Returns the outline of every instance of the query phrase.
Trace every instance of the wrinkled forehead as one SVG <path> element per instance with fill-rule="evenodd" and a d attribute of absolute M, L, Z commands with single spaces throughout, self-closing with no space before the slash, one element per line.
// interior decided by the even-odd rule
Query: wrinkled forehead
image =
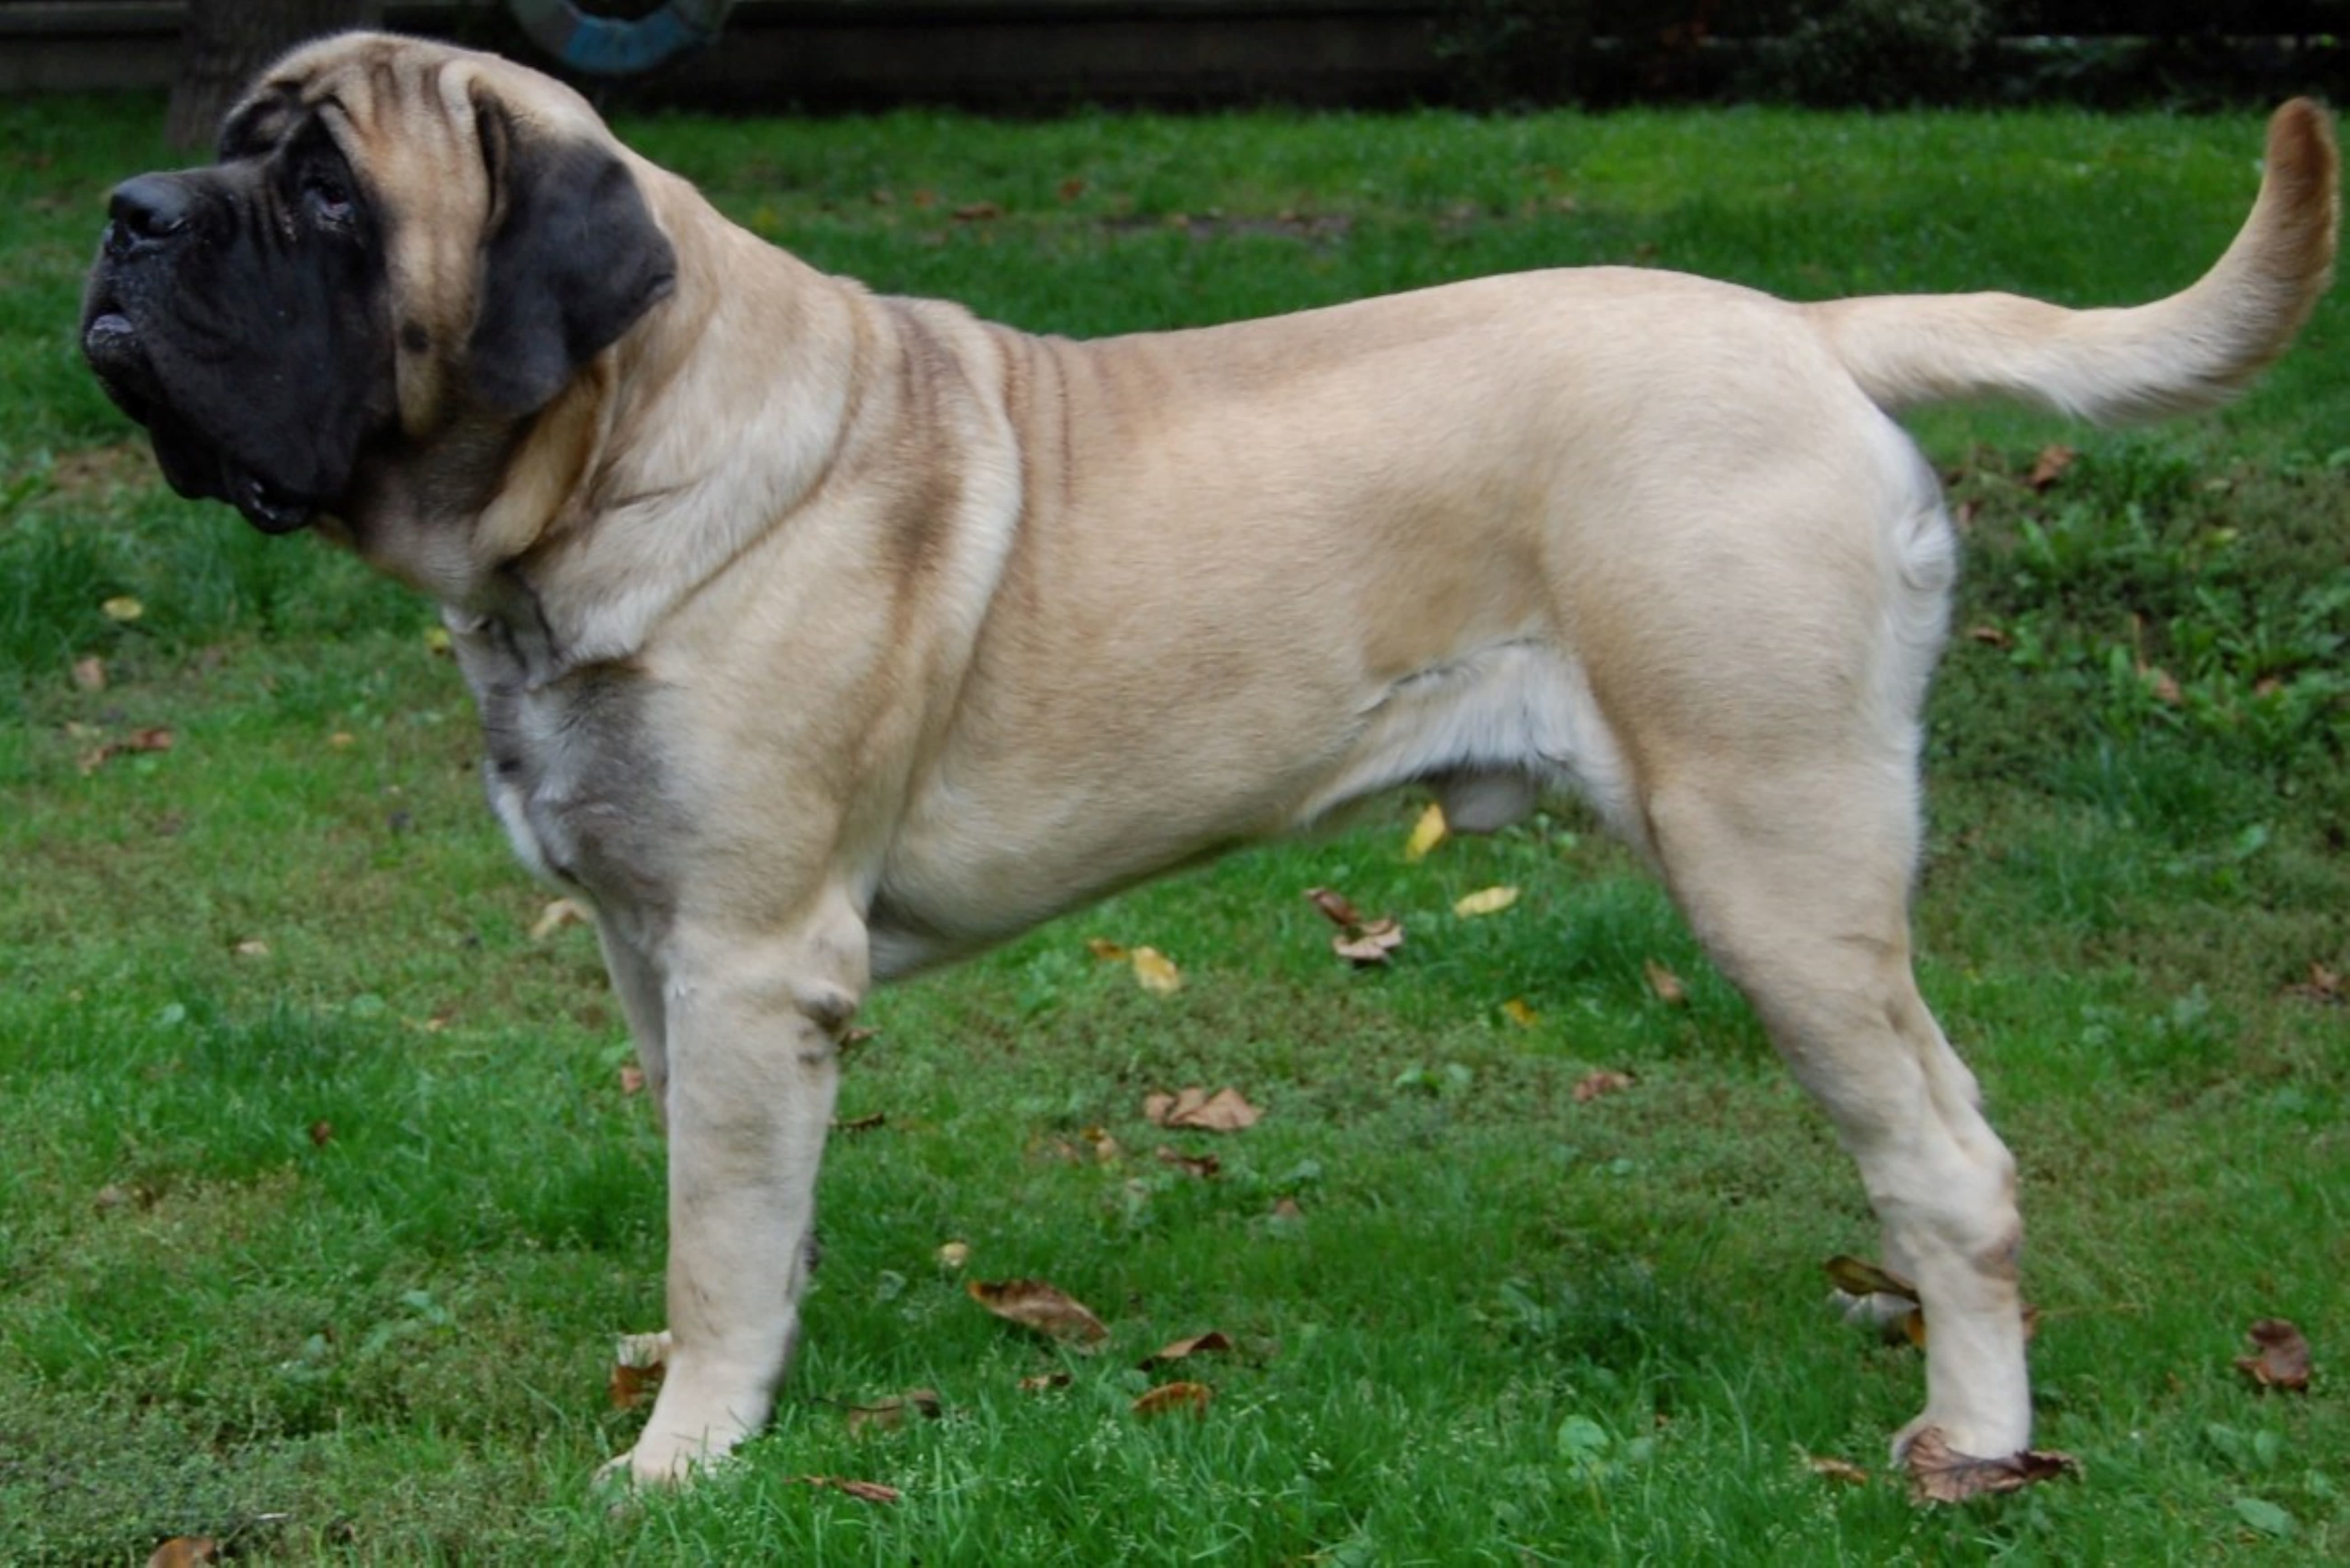
<path fill-rule="evenodd" d="M 560 82 L 497 57 L 429 41 L 379 34 L 349 34 L 300 46 L 272 67 L 224 121 L 218 151 L 224 161 L 265 155 L 306 127 L 321 121 L 338 140 L 372 143 L 395 134 L 410 139 L 434 123 L 471 133 L 475 117 L 493 102 L 509 117 L 550 130 L 598 138 L 608 134 L 587 101 Z"/>

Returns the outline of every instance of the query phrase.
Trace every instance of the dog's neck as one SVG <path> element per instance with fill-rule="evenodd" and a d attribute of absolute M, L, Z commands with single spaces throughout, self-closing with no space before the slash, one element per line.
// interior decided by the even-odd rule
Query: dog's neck
<path fill-rule="evenodd" d="M 671 224 L 672 231 L 723 234 L 723 254 L 681 253 L 677 291 L 593 363 L 537 418 L 479 520 L 468 588 L 444 601 L 504 618 L 502 575 L 527 586 L 533 600 L 563 607 L 564 622 L 546 630 L 570 666 L 630 657 L 677 607 L 769 531 L 784 525 L 821 486 L 853 424 L 859 365 L 795 351 L 800 344 L 868 340 L 869 301 L 857 286 L 819 274 L 711 213 L 700 224 Z M 737 414 L 746 398 L 800 410 L 766 441 L 714 445 L 681 436 Z M 702 202 L 691 187 L 658 172 L 644 176 L 656 212 L 675 202 Z M 740 284 L 745 267 L 788 270 L 791 288 L 746 291 Z"/>

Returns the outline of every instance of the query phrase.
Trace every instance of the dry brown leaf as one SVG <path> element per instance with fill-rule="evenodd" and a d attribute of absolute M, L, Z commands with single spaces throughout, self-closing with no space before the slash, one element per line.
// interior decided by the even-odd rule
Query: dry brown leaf
<path fill-rule="evenodd" d="M 1326 918 L 1340 929 L 1332 944 L 1336 954 L 1360 966 L 1384 963 L 1405 938 L 1399 922 L 1390 917 L 1368 920 L 1345 896 L 1329 888 L 1308 888 L 1305 896 Z"/>
<path fill-rule="evenodd" d="M 2075 462 L 2077 454 L 2074 448 L 2060 443 L 2048 445 L 2040 452 L 2027 479 L 2028 485 L 2035 491 L 2045 491 L 2058 482 Z"/>
<path fill-rule="evenodd" d="M 1147 992 L 1159 995 L 1171 994 L 1181 988 L 1183 981 L 1180 971 L 1173 962 L 1153 948 L 1145 946 L 1133 949 L 1129 957 L 1137 981 Z"/>
<path fill-rule="evenodd" d="M 1169 1383 L 1149 1389 L 1132 1403 L 1132 1413 L 1139 1417 L 1151 1418 L 1173 1413 L 1187 1412 L 1197 1417 L 1203 1417 L 1213 1395 L 1211 1389 L 1204 1384 L 1185 1381 Z"/>
<path fill-rule="evenodd" d="M 2013 1491 L 2039 1481 L 2078 1474 L 2079 1462 L 2071 1455 L 2054 1451 L 2029 1450 L 2002 1458 L 1986 1459 L 1960 1454 L 1950 1449 L 1938 1428 L 1927 1428 L 1912 1439 L 1904 1459 L 1914 1497 L 1922 1501 L 1958 1502 L 1981 1495 Z"/>
<path fill-rule="evenodd" d="M 107 667 L 102 658 L 93 656 L 76 660 L 71 667 L 72 680 L 77 689 L 87 693 L 99 693 L 107 690 L 109 681 Z"/>
<path fill-rule="evenodd" d="M 1362 916 L 1344 895 L 1326 888 L 1309 888 L 1305 895 L 1328 920 L 1342 928 L 1356 928 L 1363 924 Z"/>
<path fill-rule="evenodd" d="M 1338 955 L 1359 966 L 1385 963 L 1391 953 L 1402 945 L 1403 934 L 1399 922 L 1390 918 L 1372 922 L 1351 933 L 1343 933 L 1333 940 L 1333 949 Z"/>
<path fill-rule="evenodd" d="M 1002 209 L 994 202 L 983 201 L 963 204 L 954 209 L 951 215 L 957 221 L 970 223 L 991 221 L 1002 216 Z"/>
<path fill-rule="evenodd" d="M 115 755 L 170 752 L 176 744 L 174 731 L 163 726 L 151 726 L 137 730 L 123 737 L 104 742 L 78 759 L 78 769 L 84 775 L 90 774 Z"/>
<path fill-rule="evenodd" d="M 1573 1086 L 1571 1094 L 1575 1103 L 1583 1104 L 1632 1086 L 1635 1081 L 1631 1075 L 1620 1071 L 1601 1069 L 1587 1074 Z"/>
<path fill-rule="evenodd" d="M 608 1377 L 608 1399 L 612 1409 L 624 1412 L 640 1408 L 653 1398 L 661 1382 L 664 1371 L 663 1367 L 638 1368 L 615 1364 L 609 1370 Z"/>
<path fill-rule="evenodd" d="M 1233 1346 L 1229 1338 L 1220 1331 L 1210 1331 L 1203 1334 L 1170 1343 L 1136 1365 L 1146 1371 L 1155 1366 L 1181 1360 L 1195 1355 L 1230 1351 Z"/>
<path fill-rule="evenodd" d="M 1124 946 L 1105 938 L 1096 937 L 1087 939 L 1085 945 L 1093 957 L 1105 961 L 1128 961 L 1130 951 Z"/>
<path fill-rule="evenodd" d="M 1212 1155 L 1193 1155 L 1162 1145 L 1154 1150 L 1154 1158 L 1162 1163 L 1175 1167 L 1191 1176 L 1204 1179 L 1213 1179 L 1221 1173 L 1220 1160 Z"/>
<path fill-rule="evenodd" d="M 1860 1466 L 1838 1458 L 1805 1454 L 1804 1458 L 1804 1466 L 1812 1473 L 1825 1479 L 1846 1484 L 1866 1485 L 1870 1478 L 1868 1472 Z"/>
<path fill-rule="evenodd" d="M 1095 1161 L 1099 1164 L 1114 1164 L 1123 1157 L 1124 1150 L 1116 1138 L 1101 1127 L 1085 1128 L 1080 1136 L 1092 1149 Z"/>
<path fill-rule="evenodd" d="M 1108 1330 L 1089 1309 L 1048 1282 L 1030 1278 L 999 1282 L 971 1280 L 965 1288 L 972 1299 L 1000 1317 L 1087 1351 L 1097 1348 L 1108 1338 Z"/>
<path fill-rule="evenodd" d="M 642 1092 L 646 1085 L 646 1076 L 641 1067 L 634 1064 L 624 1064 L 619 1070 L 619 1081 L 621 1093 L 625 1096 L 634 1096 Z"/>
<path fill-rule="evenodd" d="M 950 1241 L 938 1247 L 935 1256 L 940 1266 L 951 1270 L 959 1270 L 967 1264 L 972 1250 L 968 1243 L 959 1241 Z"/>
<path fill-rule="evenodd" d="M 215 1564 L 223 1561 L 223 1549 L 220 1542 L 209 1536 L 182 1536 L 165 1541 L 155 1549 L 148 1561 L 148 1568 L 196 1568 L 200 1565 Z"/>
<path fill-rule="evenodd" d="M 1271 1211 L 1273 1218 L 1283 1221 L 1303 1220 L 1304 1211 L 1298 1202 L 1292 1197 L 1283 1197 L 1275 1202 Z"/>
<path fill-rule="evenodd" d="M 1418 818 L 1405 846 L 1403 857 L 1408 865 L 1419 863 L 1443 842 L 1449 834 L 1449 826 L 1440 803 L 1430 803 Z"/>
<path fill-rule="evenodd" d="M 2350 1000 L 2350 990 L 2345 990 L 2343 974 L 2321 961 L 2313 960 L 2308 966 L 2308 977 L 2305 982 L 2289 985 L 2284 988 L 2284 994 L 2303 1000 L 2337 1005 Z"/>
<path fill-rule="evenodd" d="M 2158 667 L 2142 667 L 2138 672 L 2156 700 L 2168 706 L 2180 706 L 2183 702 L 2183 691 L 2175 677 Z"/>
<path fill-rule="evenodd" d="M 901 1500 L 902 1494 L 896 1489 L 881 1483 L 828 1476 L 806 1475 L 794 1478 L 797 1482 L 817 1488 L 836 1490 L 864 1501 L 894 1504 Z"/>
<path fill-rule="evenodd" d="M 2297 1392 L 2306 1391 L 2313 1371 L 2312 1347 L 2297 1326 L 2286 1319 L 2272 1318 L 2256 1321 L 2246 1333 L 2257 1354 L 2237 1358 L 2234 1365 L 2259 1386 Z"/>
<path fill-rule="evenodd" d="M 1154 1093 L 1145 1097 L 1145 1117 L 1156 1126 L 1170 1128 L 1229 1132 L 1245 1130 L 1261 1119 L 1262 1112 L 1235 1090 L 1225 1086 L 1211 1096 L 1199 1086 L 1190 1086 L 1176 1095 Z"/>
<path fill-rule="evenodd" d="M 1680 978 L 1659 961 L 1650 959 L 1644 961 L 1643 972 L 1649 987 L 1658 999 L 1668 1006 L 1683 1006 L 1688 1002 L 1687 988 Z"/>
<path fill-rule="evenodd" d="M 608 1376 L 608 1397 L 612 1408 L 623 1411 L 637 1409 L 651 1400 L 660 1385 L 664 1374 L 670 1342 L 666 1332 L 619 1335 L 616 1345 L 613 1363 Z"/>
<path fill-rule="evenodd" d="M 232 950 L 234 955 L 245 959 L 268 957 L 272 950 L 266 941 L 255 939 L 241 941 L 235 944 Z"/>
<path fill-rule="evenodd" d="M 1969 628 L 1966 635 L 1970 640 L 1996 649 L 2004 649 L 2012 646 L 2012 637 L 1996 625 L 1980 624 Z"/>
<path fill-rule="evenodd" d="M 1066 1372 L 1053 1372 L 1024 1376 L 1019 1380 L 1018 1389 L 1025 1393 L 1037 1393 L 1068 1386 L 1072 1381 L 1071 1375 Z"/>
<path fill-rule="evenodd" d="M 850 1435 L 857 1436 L 869 1432 L 893 1430 L 905 1425 L 909 1415 L 934 1420 L 942 1417 L 942 1402 L 936 1389 L 918 1388 L 899 1396 L 890 1396 L 868 1405 L 853 1406 L 848 1408 L 847 1425 Z"/>
<path fill-rule="evenodd" d="M 1846 1255 L 1837 1255 L 1826 1261 L 1824 1266 L 1835 1288 L 1846 1294 L 1855 1296 L 1887 1294 L 1918 1303 L 1921 1299 L 1916 1286 L 1908 1281 L 1877 1264 Z"/>
<path fill-rule="evenodd" d="M 573 900 L 566 898 L 555 899 L 546 904 L 528 932 L 529 940 L 536 942 L 544 940 L 559 929 L 570 925 L 584 923 L 588 918 L 587 911 Z"/>
<path fill-rule="evenodd" d="M 308 1140 L 317 1147 L 323 1147 L 332 1141 L 335 1133 L 332 1122 L 321 1119 L 313 1123 L 307 1128 Z"/>
<path fill-rule="evenodd" d="M 1513 886 L 1503 885 L 1492 887 L 1466 895 L 1455 901 L 1453 910 L 1456 916 L 1465 919 L 1485 917 L 1502 912 L 1513 907 L 1520 896 L 1520 890 Z"/>
<path fill-rule="evenodd" d="M 887 1113 L 876 1112 L 865 1116 L 836 1121 L 831 1130 L 841 1135 L 854 1136 L 876 1130 L 887 1125 Z"/>

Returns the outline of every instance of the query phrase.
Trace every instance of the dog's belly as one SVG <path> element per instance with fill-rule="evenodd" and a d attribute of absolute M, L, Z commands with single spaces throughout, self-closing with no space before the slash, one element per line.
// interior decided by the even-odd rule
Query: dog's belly
<path fill-rule="evenodd" d="M 1460 830 L 1491 832 L 1524 816 L 1544 794 L 1572 793 L 1589 802 L 1614 828 L 1638 840 L 1622 752 L 1577 663 L 1550 642 L 1526 638 L 1481 647 L 1337 702 L 1322 728 L 1292 732 L 1290 750 L 1252 753 L 1247 767 L 1175 742 L 1155 756 L 1107 749 L 1057 773 L 1052 789 L 1035 789 L 1032 775 L 999 778 L 964 767 L 928 782 L 889 858 L 870 914 L 875 975 L 890 978 L 967 954 L 1151 876 L 1317 820 L 1352 803 L 1416 781 L 1433 784 Z"/>

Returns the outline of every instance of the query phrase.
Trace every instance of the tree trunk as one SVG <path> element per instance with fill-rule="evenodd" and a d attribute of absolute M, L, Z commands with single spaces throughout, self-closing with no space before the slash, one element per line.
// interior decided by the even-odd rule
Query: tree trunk
<path fill-rule="evenodd" d="M 380 23 L 384 0 L 188 0 L 180 61 L 167 112 L 166 135 L 172 145 L 183 149 L 210 149 L 221 117 L 260 70 L 294 45 L 323 33 Z"/>

